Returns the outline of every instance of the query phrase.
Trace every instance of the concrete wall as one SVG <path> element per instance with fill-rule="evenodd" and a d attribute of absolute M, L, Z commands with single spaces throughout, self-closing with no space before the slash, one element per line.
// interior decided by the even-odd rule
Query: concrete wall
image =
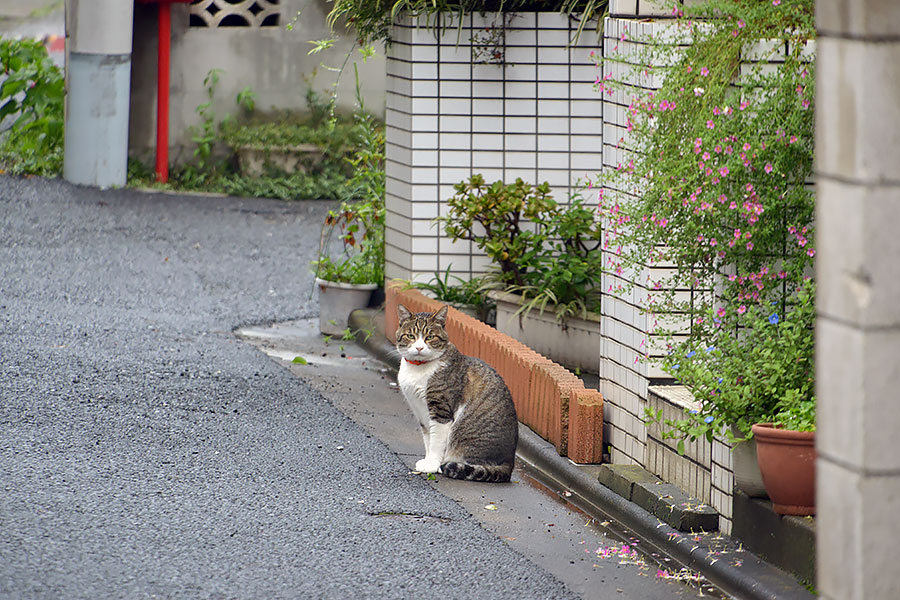
<path fill-rule="evenodd" d="M 818 589 L 823 600 L 900 599 L 900 579 L 894 571 L 900 547 L 900 455 L 897 444 L 900 421 L 896 390 L 900 374 L 900 282 L 900 235 L 900 70 L 900 4 L 894 0 L 819 0 L 817 7 L 819 38 L 816 119 L 818 257 L 817 386 L 818 409 L 817 466 L 818 554 Z"/>
<path fill-rule="evenodd" d="M 190 11 L 200 8 L 181 4 L 172 6 L 170 121 L 170 156 L 173 163 L 190 158 L 193 149 L 187 127 L 202 123 L 195 108 L 208 100 L 202 82 L 211 68 L 224 70 L 216 92 L 215 111 L 219 119 L 227 113 L 238 114 L 234 96 L 248 85 L 257 94 L 257 110 L 305 108 L 306 79 L 318 70 L 313 86 L 320 91 L 330 88 L 336 75 L 319 65 L 339 66 L 352 46 L 352 35 L 344 36 L 331 50 L 310 56 L 311 41 L 331 37 L 325 21 L 330 4 L 321 0 L 282 0 L 277 6 L 262 2 L 267 10 L 277 9 L 280 13 L 277 26 L 213 27 L 190 26 Z M 131 153 L 144 159 L 151 158 L 155 147 L 156 115 L 157 8 L 138 2 L 135 6 L 130 136 L 129 145 Z M 362 88 L 368 109 L 381 116 L 384 109 L 384 50 L 378 47 L 378 56 L 369 59 L 360 70 Z M 356 102 L 352 67 L 348 66 L 339 89 L 338 101 L 345 110 L 352 110 Z M 298 11 L 302 12 L 290 31 L 286 28 Z"/>

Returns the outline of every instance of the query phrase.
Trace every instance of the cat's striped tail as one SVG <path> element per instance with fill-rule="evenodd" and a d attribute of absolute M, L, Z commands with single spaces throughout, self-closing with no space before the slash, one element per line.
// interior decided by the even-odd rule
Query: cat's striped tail
<path fill-rule="evenodd" d="M 441 465 L 441 473 L 447 477 L 451 478 L 475 481 L 494 482 L 509 482 L 513 466 L 511 463 L 496 465 L 477 465 L 461 462 L 448 462 Z"/>

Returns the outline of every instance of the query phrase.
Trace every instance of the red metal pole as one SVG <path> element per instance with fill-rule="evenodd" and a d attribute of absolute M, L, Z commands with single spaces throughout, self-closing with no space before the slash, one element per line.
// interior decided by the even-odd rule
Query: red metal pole
<path fill-rule="evenodd" d="M 156 153 L 156 168 L 157 180 L 163 183 L 167 182 L 168 176 L 168 148 L 170 60 L 171 6 L 168 2 L 161 2 L 158 7 L 158 75 L 157 120 Z"/>

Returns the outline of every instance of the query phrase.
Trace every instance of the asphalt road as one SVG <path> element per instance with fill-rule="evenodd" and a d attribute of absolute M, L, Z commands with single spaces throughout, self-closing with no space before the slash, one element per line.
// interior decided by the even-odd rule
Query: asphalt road
<path fill-rule="evenodd" d="M 236 326 L 312 316 L 317 311 L 307 264 L 313 254 L 326 204 L 166 195 L 123 190 L 102 192 L 39 179 L 0 178 L 0 596 L 7 598 L 571 598 L 563 584 L 481 527 L 468 512 L 406 469 L 396 455 L 296 377 L 232 334 Z"/>

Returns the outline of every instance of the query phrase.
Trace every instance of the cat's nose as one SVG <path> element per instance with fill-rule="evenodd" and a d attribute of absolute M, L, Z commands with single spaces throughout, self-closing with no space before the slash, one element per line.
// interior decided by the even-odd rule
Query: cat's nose
<path fill-rule="evenodd" d="M 415 349 L 416 351 L 421 353 L 424 349 L 424 346 L 415 346 Z"/>

